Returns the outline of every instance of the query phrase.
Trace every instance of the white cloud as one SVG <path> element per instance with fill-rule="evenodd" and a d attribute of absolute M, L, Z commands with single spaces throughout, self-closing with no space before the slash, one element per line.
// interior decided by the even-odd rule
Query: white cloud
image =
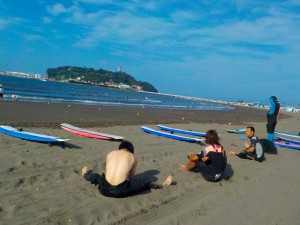
<path fill-rule="evenodd" d="M 192 9 L 190 11 L 178 9 L 173 11 L 169 18 L 156 17 L 157 14 L 140 14 L 139 9 L 155 9 L 160 10 L 158 3 L 154 2 L 138 3 L 138 1 L 123 2 L 119 3 L 120 10 L 116 11 L 105 10 L 98 7 L 95 11 L 85 12 L 86 8 L 78 4 L 69 8 L 65 8 L 61 3 L 48 8 L 53 15 L 57 15 L 68 12 L 63 19 L 64 22 L 71 23 L 79 26 L 77 37 L 81 38 L 76 41 L 74 46 L 78 47 L 91 48 L 110 44 L 110 54 L 118 54 L 120 46 L 151 55 L 156 58 L 164 55 L 165 56 L 171 55 L 178 60 L 185 60 L 188 56 L 199 60 L 206 57 L 219 54 L 223 57 L 264 58 L 280 54 L 284 51 L 297 47 L 293 43 L 299 39 L 298 30 L 294 21 L 283 13 L 276 6 L 262 8 L 250 2 L 241 4 L 237 3 L 236 7 L 240 10 L 248 10 L 249 15 L 259 11 L 258 16 L 243 19 L 233 18 L 223 21 L 215 18 L 215 14 L 211 15 L 204 11 L 200 14 Z M 81 3 L 98 4 L 114 4 L 110 1 L 80 0 Z M 226 10 L 218 12 L 226 14 Z M 248 9 L 249 3 L 252 8 Z M 211 19 L 215 22 L 210 24 Z M 222 18 L 228 17 L 225 14 Z M 291 37 L 288 35 L 295 33 Z M 218 9 L 211 10 L 214 12 Z"/>
<path fill-rule="evenodd" d="M 79 0 L 79 2 L 91 4 L 102 4 L 113 3 L 113 1 L 111 0 Z"/>
<path fill-rule="evenodd" d="M 65 13 L 69 11 L 68 9 L 64 7 L 64 5 L 60 3 L 59 3 L 57 4 L 56 4 L 52 6 L 47 6 L 47 11 L 51 14 L 55 16 L 57 16 L 57 15 Z"/>
<path fill-rule="evenodd" d="M 8 26 L 8 22 L 5 20 L 0 18 L 0 29 L 3 29 L 7 27 Z"/>
<path fill-rule="evenodd" d="M 43 23 L 47 24 L 48 23 L 52 23 L 52 20 L 48 17 L 43 17 L 42 19 Z"/>
<path fill-rule="evenodd" d="M 9 18 L 1 19 L 0 17 L 0 29 L 4 29 L 12 25 L 22 23 L 20 22 L 24 22 L 24 20 L 20 18 L 14 17 L 16 18 Z"/>
<path fill-rule="evenodd" d="M 38 35 L 26 34 L 24 35 L 23 36 L 24 40 L 29 41 L 35 41 L 43 39 L 42 38 L 42 37 Z"/>
<path fill-rule="evenodd" d="M 130 13 L 120 13 L 113 15 L 109 15 L 111 13 L 107 12 L 108 16 L 103 14 L 101 16 L 97 15 L 93 15 L 93 24 L 88 31 L 77 44 L 84 43 L 94 44 L 101 43 L 103 39 L 110 41 L 116 42 L 120 44 L 127 44 L 134 45 L 138 46 L 142 44 L 145 45 L 147 41 L 149 41 L 158 38 L 162 38 L 168 34 L 168 32 L 170 24 L 167 23 L 155 18 L 141 18 L 134 15 Z M 89 16 L 85 16 L 81 15 L 82 18 L 86 18 L 85 22 L 86 21 L 90 21 Z"/>

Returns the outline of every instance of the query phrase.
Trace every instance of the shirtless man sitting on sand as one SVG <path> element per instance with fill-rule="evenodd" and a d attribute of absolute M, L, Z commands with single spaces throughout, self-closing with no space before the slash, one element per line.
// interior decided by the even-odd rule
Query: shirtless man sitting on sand
<path fill-rule="evenodd" d="M 152 188 L 157 189 L 170 186 L 172 182 L 173 177 L 169 175 L 162 185 L 159 185 L 141 180 L 134 179 L 135 174 L 137 165 L 137 160 L 134 154 L 134 148 L 131 142 L 126 141 L 122 141 L 119 146 L 119 150 L 115 150 L 111 152 L 107 155 L 106 162 L 106 169 L 105 174 L 100 175 L 91 171 L 89 171 L 87 166 L 84 166 L 82 170 L 82 175 L 85 179 L 91 183 L 96 185 L 99 191 L 104 195 L 110 197 L 117 197 L 115 198 L 131 196 L 138 193 L 142 191 L 147 190 Z"/>

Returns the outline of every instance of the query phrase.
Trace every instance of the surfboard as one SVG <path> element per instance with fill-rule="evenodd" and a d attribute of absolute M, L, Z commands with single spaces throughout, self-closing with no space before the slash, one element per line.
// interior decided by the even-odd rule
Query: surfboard
<path fill-rule="evenodd" d="M 286 138 L 280 137 L 277 136 L 276 139 L 280 141 L 284 141 L 284 142 L 296 144 L 300 145 L 300 141 L 298 141 Z"/>
<path fill-rule="evenodd" d="M 196 143 L 204 141 L 204 139 L 188 137 L 179 135 L 172 134 L 160 131 L 153 129 L 150 128 L 145 126 L 141 126 L 141 130 L 142 130 L 147 133 L 154 135 L 159 136 L 176 140 L 189 142 L 192 143 Z"/>
<path fill-rule="evenodd" d="M 233 130 L 227 129 L 226 131 L 230 133 L 239 134 L 245 134 L 246 130 L 247 129 L 239 129 Z"/>
<path fill-rule="evenodd" d="M 100 139 L 105 140 L 123 140 L 124 138 L 124 137 L 108 134 L 102 133 L 95 131 L 87 129 L 80 128 L 66 123 L 62 123 L 61 126 L 61 128 L 67 131 L 80 136 L 84 136 L 84 137 Z"/>
<path fill-rule="evenodd" d="M 274 141 L 274 144 L 281 147 L 295 149 L 300 150 L 300 145 L 291 143 L 284 142 Z"/>
<path fill-rule="evenodd" d="M 54 143 L 57 142 L 64 142 L 69 140 L 71 139 L 65 139 L 58 137 L 40 134 L 39 133 L 35 133 L 23 130 L 19 130 L 16 128 L 9 126 L 1 125 L 0 128 L 0 132 L 10 136 L 26 140 L 40 142 Z"/>
<path fill-rule="evenodd" d="M 274 133 L 277 134 L 290 137 L 296 138 L 300 138 L 300 135 L 286 132 L 275 131 Z"/>
<path fill-rule="evenodd" d="M 161 125 L 157 125 L 157 127 L 161 129 L 161 130 L 168 131 L 172 133 L 179 133 L 183 134 L 196 136 L 205 137 L 205 133 L 193 131 L 188 130 L 178 129 L 174 128 Z"/>

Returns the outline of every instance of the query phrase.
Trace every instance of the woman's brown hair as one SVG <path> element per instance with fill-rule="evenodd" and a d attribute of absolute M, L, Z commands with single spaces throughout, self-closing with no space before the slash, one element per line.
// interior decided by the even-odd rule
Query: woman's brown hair
<path fill-rule="evenodd" d="M 213 145 L 214 144 L 220 145 L 219 141 L 219 137 L 217 132 L 215 131 L 217 130 L 209 130 L 206 132 L 205 139 L 205 143 Z"/>

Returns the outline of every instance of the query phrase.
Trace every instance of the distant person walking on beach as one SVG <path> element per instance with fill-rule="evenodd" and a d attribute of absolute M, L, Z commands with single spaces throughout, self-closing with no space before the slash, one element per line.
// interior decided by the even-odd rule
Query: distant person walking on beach
<path fill-rule="evenodd" d="M 249 139 L 250 140 L 250 144 L 246 143 L 245 144 L 246 149 L 238 153 L 237 153 L 233 151 L 228 152 L 229 155 L 235 155 L 241 158 L 246 159 L 255 160 L 261 162 L 264 160 L 264 152 L 263 147 L 260 142 L 258 137 L 253 134 L 255 134 L 255 130 L 254 127 L 250 126 L 249 125 L 246 129 L 246 135 Z"/>
<path fill-rule="evenodd" d="M 19 97 L 18 95 L 14 94 L 12 96 L 12 100 L 17 101 L 18 101 Z"/>
<path fill-rule="evenodd" d="M 270 109 L 267 114 L 267 122 L 266 126 L 268 135 L 268 140 L 272 141 L 273 142 L 275 137 L 274 133 L 275 129 L 278 119 L 278 117 L 280 109 L 280 105 L 276 97 L 274 96 L 273 96 L 269 98 L 271 105 Z"/>
<path fill-rule="evenodd" d="M 3 86 L 4 85 L 0 84 L 0 99 L 3 100 L 3 95 L 4 91 Z"/>
<path fill-rule="evenodd" d="M 188 170 L 196 172 L 200 172 L 206 181 L 215 182 L 221 180 L 225 170 L 227 163 L 227 159 L 225 151 L 219 141 L 219 136 L 215 130 L 207 130 L 205 137 L 205 143 L 210 145 L 204 149 L 201 153 L 197 154 L 191 153 L 188 156 L 189 161 L 186 165 L 182 165 L 178 168 L 181 170 Z"/>
<path fill-rule="evenodd" d="M 84 166 L 82 170 L 82 176 L 88 181 L 93 184 L 95 184 L 98 189 L 104 196 L 117 198 L 130 196 L 151 188 L 158 189 L 169 186 L 172 182 L 172 176 L 168 176 L 162 185 L 159 185 L 141 180 L 134 179 L 135 174 L 137 165 L 137 160 L 134 155 L 134 148 L 131 142 L 126 141 L 122 141 L 119 146 L 119 150 L 115 150 L 111 152 L 107 155 L 106 162 L 106 169 L 105 174 L 100 175 L 91 171 L 89 171 L 87 166 Z"/>

